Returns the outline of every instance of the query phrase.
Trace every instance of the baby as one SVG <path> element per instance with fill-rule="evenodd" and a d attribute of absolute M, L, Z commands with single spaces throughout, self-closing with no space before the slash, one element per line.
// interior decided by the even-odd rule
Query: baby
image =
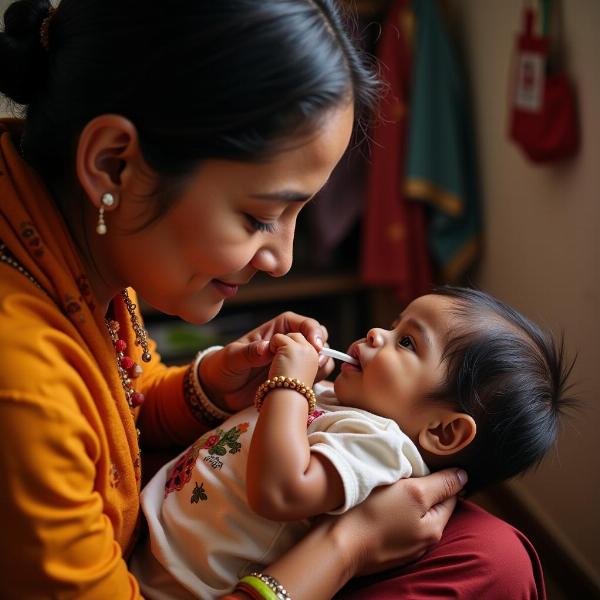
<path fill-rule="evenodd" d="M 555 441 L 569 369 L 565 363 L 562 346 L 519 313 L 481 291 L 446 287 L 412 301 L 389 330 L 374 328 L 347 350 L 360 365 L 343 364 L 332 388 L 329 384 L 315 384 L 316 407 L 309 412 L 312 385 L 318 369 L 318 354 L 301 334 L 275 335 L 270 342 L 274 355 L 268 378 L 296 379 L 307 384 L 307 391 L 278 386 L 259 393 L 257 407 L 250 407 L 230 417 L 222 426 L 202 436 L 193 446 L 159 471 L 142 492 L 142 504 L 149 526 L 149 543 L 134 556 L 131 567 L 148 599 L 214 598 L 233 589 L 239 578 L 270 563 L 309 529 L 310 518 L 322 513 L 340 513 L 363 501 L 375 487 L 450 466 L 463 467 L 469 474 L 468 492 L 513 476 L 538 463 Z"/>

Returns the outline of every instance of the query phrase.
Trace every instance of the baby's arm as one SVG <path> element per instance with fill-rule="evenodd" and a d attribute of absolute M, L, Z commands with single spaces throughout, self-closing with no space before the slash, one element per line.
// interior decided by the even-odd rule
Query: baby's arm
<path fill-rule="evenodd" d="M 342 481 L 337 471 L 327 458 L 317 453 L 311 454 L 307 433 L 308 402 L 304 396 L 297 392 L 286 388 L 275 388 L 265 396 L 249 450 L 247 478 L 247 494 L 250 507 L 260 515 L 269 519 L 283 521 L 300 519 L 330 511 L 342 505 L 345 497 Z M 318 354 L 300 333 L 292 333 L 287 335 L 277 334 L 271 339 L 271 349 L 276 353 L 269 371 L 269 378 L 284 376 L 297 379 L 309 386 L 313 384 L 318 366 Z"/>

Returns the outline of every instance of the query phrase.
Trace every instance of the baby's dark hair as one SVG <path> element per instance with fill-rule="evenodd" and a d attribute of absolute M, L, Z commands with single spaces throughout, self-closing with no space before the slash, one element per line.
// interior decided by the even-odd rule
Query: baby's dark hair
<path fill-rule="evenodd" d="M 471 493 L 491 484 L 515 476 L 538 464 L 556 441 L 560 416 L 573 400 L 567 396 L 569 378 L 574 362 L 566 359 L 563 338 L 558 342 L 548 333 L 506 304 L 479 290 L 446 286 L 435 289 L 432 293 L 455 300 L 454 313 L 460 324 L 449 336 L 443 357 L 447 365 L 447 378 L 439 396 L 456 404 L 459 410 L 472 416 L 477 424 L 477 433 L 473 442 L 457 456 L 459 464 L 452 463 L 467 470 L 469 477 L 467 492 Z"/>

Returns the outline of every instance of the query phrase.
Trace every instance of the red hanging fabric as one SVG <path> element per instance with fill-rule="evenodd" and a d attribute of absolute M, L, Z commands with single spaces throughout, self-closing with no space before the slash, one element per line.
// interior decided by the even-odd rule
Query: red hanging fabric
<path fill-rule="evenodd" d="M 378 48 L 378 57 L 381 64 L 381 76 L 388 87 L 381 99 L 376 123 L 372 133 L 371 154 L 367 180 L 366 204 L 364 214 L 361 265 L 361 277 L 366 284 L 394 287 L 403 303 L 431 290 L 432 272 L 427 247 L 427 227 L 424 207 L 420 204 L 407 200 L 404 191 L 409 99 L 412 76 L 412 46 L 411 41 L 413 16 L 409 0 L 397 0 L 392 7 L 383 29 Z"/>
<path fill-rule="evenodd" d="M 509 136 L 533 162 L 544 162 L 562 159 L 572 156 L 579 150 L 579 127 L 574 90 L 565 72 L 550 61 L 550 39 L 546 32 L 540 37 L 535 31 L 536 13 L 530 5 L 523 10 L 524 30 L 518 37 L 514 66 L 514 82 L 512 88 L 510 124 Z M 546 15 L 545 21 L 550 22 L 550 16 Z M 549 12 L 549 2 L 544 9 Z"/>

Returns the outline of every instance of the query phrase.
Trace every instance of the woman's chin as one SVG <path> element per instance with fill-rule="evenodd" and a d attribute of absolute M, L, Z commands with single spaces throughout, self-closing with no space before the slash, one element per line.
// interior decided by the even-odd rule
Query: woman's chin
<path fill-rule="evenodd" d="M 193 307 L 188 310 L 184 310 L 177 313 L 180 318 L 189 323 L 196 325 L 202 325 L 214 319 L 222 309 L 224 301 L 222 300 L 218 302 L 204 307 Z"/>
<path fill-rule="evenodd" d="M 196 325 L 201 325 L 207 323 L 217 316 L 223 307 L 224 299 L 211 302 L 187 302 L 179 304 L 156 303 L 146 302 L 153 308 L 166 315 L 178 317 L 184 321 Z"/>

